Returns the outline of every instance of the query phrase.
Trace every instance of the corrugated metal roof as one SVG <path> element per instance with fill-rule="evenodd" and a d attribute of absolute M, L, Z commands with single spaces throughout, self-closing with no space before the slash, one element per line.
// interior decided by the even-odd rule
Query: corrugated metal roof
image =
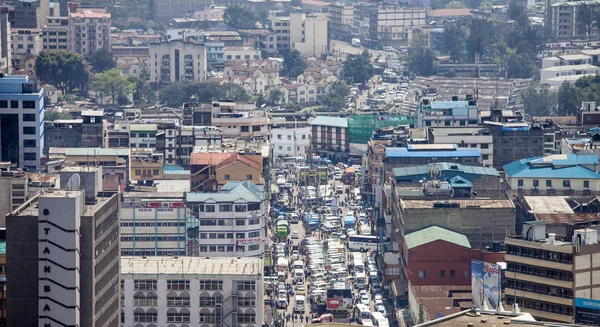
<path fill-rule="evenodd" d="M 466 236 L 462 234 L 448 230 L 444 228 L 437 226 L 431 226 L 418 231 L 416 231 L 406 235 L 404 239 L 406 244 L 407 248 L 410 249 L 426 244 L 436 241 L 440 240 L 455 244 L 464 247 L 471 248 L 471 245 Z"/>
<path fill-rule="evenodd" d="M 386 157 L 391 158 L 421 158 L 425 157 L 436 158 L 443 158 L 466 157 L 480 157 L 480 150 L 476 148 L 458 148 L 454 151 L 410 151 L 406 148 L 396 147 L 387 147 L 386 150 Z"/>
<path fill-rule="evenodd" d="M 435 165 L 435 170 L 442 172 L 443 171 L 461 171 L 467 174 L 474 175 L 499 176 L 499 172 L 495 168 L 479 166 L 473 166 L 463 165 L 455 163 L 443 162 L 438 163 L 433 163 L 426 165 L 415 166 L 395 168 L 392 171 L 395 177 L 415 176 L 422 175 L 428 175 L 433 165 Z"/>
<path fill-rule="evenodd" d="M 503 167 L 507 175 L 511 178 L 552 178 L 579 179 L 583 178 L 590 179 L 596 179 L 600 178 L 600 174 L 580 165 L 596 165 L 599 159 L 595 156 L 579 156 L 572 154 L 568 155 L 555 155 L 544 157 L 538 157 L 523 159 L 509 163 Z"/>
<path fill-rule="evenodd" d="M 346 118 L 337 117 L 325 116 L 317 116 L 308 124 L 311 125 L 320 125 L 325 126 L 338 127 L 347 128 L 348 126 L 348 122 Z"/>
<path fill-rule="evenodd" d="M 221 202 L 233 202 L 240 199 L 249 202 L 262 202 L 264 199 L 264 193 L 263 189 L 250 181 L 246 181 L 242 182 L 229 182 L 223 186 L 219 192 L 215 193 L 209 193 L 193 192 L 187 193 L 187 202 L 204 202 L 208 201 Z"/>

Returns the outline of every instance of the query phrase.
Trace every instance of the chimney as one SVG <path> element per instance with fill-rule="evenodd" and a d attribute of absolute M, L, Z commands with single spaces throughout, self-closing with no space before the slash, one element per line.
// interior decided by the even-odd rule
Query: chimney
<path fill-rule="evenodd" d="M 548 243 L 551 245 L 553 245 L 556 239 L 556 234 L 554 233 L 549 233 L 548 236 Z"/>

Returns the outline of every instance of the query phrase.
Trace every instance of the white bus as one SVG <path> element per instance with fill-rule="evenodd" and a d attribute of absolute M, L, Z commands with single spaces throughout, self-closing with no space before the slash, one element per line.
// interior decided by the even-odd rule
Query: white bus
<path fill-rule="evenodd" d="M 359 251 L 364 252 L 369 250 L 376 251 L 378 250 L 379 240 L 380 239 L 376 236 L 351 235 L 348 239 L 348 249 L 352 251 Z"/>
<path fill-rule="evenodd" d="M 295 296 L 294 313 L 298 312 L 302 314 L 303 314 L 305 310 L 305 306 L 306 300 L 305 296 L 301 295 L 297 295 Z"/>
<path fill-rule="evenodd" d="M 358 317 L 359 321 L 362 325 L 369 326 L 373 326 L 373 324 L 371 318 L 371 314 L 369 306 L 360 303 L 356 305 L 356 309 L 358 312 Z"/>
<path fill-rule="evenodd" d="M 375 325 L 381 327 L 389 327 L 389 321 L 382 312 L 373 312 L 371 313 L 372 317 L 372 320 Z"/>

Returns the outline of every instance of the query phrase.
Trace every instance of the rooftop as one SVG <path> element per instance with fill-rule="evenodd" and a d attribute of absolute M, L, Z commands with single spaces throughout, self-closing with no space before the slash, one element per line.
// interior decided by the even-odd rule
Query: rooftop
<path fill-rule="evenodd" d="M 495 168 L 480 166 L 471 166 L 458 164 L 456 163 L 441 162 L 439 163 L 433 163 L 425 165 L 394 168 L 392 170 L 395 177 L 401 177 L 428 174 L 434 170 L 440 172 L 451 170 L 452 171 L 461 171 L 466 174 L 478 175 L 499 176 L 499 172 Z"/>
<path fill-rule="evenodd" d="M 69 17 L 76 18 L 88 18 L 86 19 L 93 18 L 111 18 L 111 14 L 109 13 L 104 12 L 99 12 L 95 10 L 80 10 L 82 11 L 72 12 L 69 13 Z"/>
<path fill-rule="evenodd" d="M 591 59 L 591 56 L 584 54 L 565 54 L 557 56 L 559 59 L 566 60 L 582 60 Z"/>
<path fill-rule="evenodd" d="M 231 203 L 239 200 L 256 203 L 264 201 L 264 190 L 262 187 L 255 184 L 250 181 L 246 181 L 242 182 L 229 182 L 223 186 L 219 192 L 193 192 L 187 193 L 186 201 L 190 203 L 205 202 L 226 202 Z"/>
<path fill-rule="evenodd" d="M 552 196 L 524 196 L 524 199 L 534 214 L 568 214 L 575 213 L 571 207 L 565 200 L 568 197 Z"/>
<path fill-rule="evenodd" d="M 470 10 L 467 8 L 459 8 L 457 9 L 443 9 L 431 10 L 426 14 L 430 17 L 434 18 L 438 17 L 467 16 L 471 16 Z"/>
<path fill-rule="evenodd" d="M 431 104 L 431 108 L 434 109 L 439 109 L 458 108 L 465 108 L 469 106 L 468 101 L 432 101 Z"/>
<path fill-rule="evenodd" d="M 130 156 L 130 148 L 66 148 L 65 154 L 68 156 L 90 156 L 90 161 L 93 161 L 94 156 Z"/>
<path fill-rule="evenodd" d="M 415 200 L 401 200 L 402 207 L 406 209 L 426 209 L 433 208 L 437 206 L 437 204 L 458 204 L 462 208 L 514 208 L 513 204 L 510 200 L 498 199 L 494 200 L 486 199 L 469 199 L 465 200 L 453 200 L 441 202 L 437 201 Z M 440 209 L 448 210 L 448 206 L 439 206 Z"/>
<path fill-rule="evenodd" d="M 222 275 L 261 275 L 263 271 L 263 259 L 259 258 L 244 257 L 238 258 L 213 257 L 209 258 L 203 257 L 125 257 L 121 257 L 121 275 L 151 274 L 152 275 L 212 275 L 216 279 L 220 278 L 223 279 Z"/>
<path fill-rule="evenodd" d="M 486 312 L 474 309 L 468 309 L 452 314 L 446 315 L 422 324 L 418 324 L 413 327 L 437 326 L 450 327 L 463 327 L 467 326 L 478 327 L 489 327 L 505 325 L 520 327 L 546 326 L 542 322 L 538 322 L 528 313 L 524 312 L 520 312 L 514 315 L 509 311 L 505 312 L 499 314 L 495 312 Z M 556 323 L 552 323 L 552 326 L 558 327 L 575 326 L 575 325 Z M 512 310 L 508 307 L 505 307 L 505 310 Z"/>
<path fill-rule="evenodd" d="M 412 151 L 406 147 L 386 147 L 386 158 L 421 158 L 425 157 L 440 158 L 447 158 L 470 157 L 480 157 L 480 150 L 477 148 L 471 148 L 455 147 L 454 150 L 436 150 L 432 149 L 429 151 Z"/>
<path fill-rule="evenodd" d="M 408 249 L 410 249 L 436 241 L 440 240 L 455 244 L 467 248 L 471 248 L 471 245 L 466 236 L 462 234 L 440 227 L 436 226 L 431 226 L 405 235 L 404 240 Z"/>
<path fill-rule="evenodd" d="M 483 128 L 477 127 L 447 127 L 449 128 L 441 127 L 432 127 L 428 130 L 435 136 L 449 136 L 472 135 L 478 135 Z M 490 137 L 492 136 L 487 136 Z"/>
<path fill-rule="evenodd" d="M 556 66 L 550 67 L 542 69 L 540 70 L 544 71 L 548 71 L 559 72 L 563 71 L 580 70 L 597 70 L 598 68 L 599 67 L 589 64 L 583 64 L 581 65 L 576 65 Z"/>
<path fill-rule="evenodd" d="M 348 120 L 345 118 L 326 116 L 317 116 L 308 124 L 311 125 L 316 125 L 327 126 L 336 127 L 347 128 L 348 126 Z"/>
<path fill-rule="evenodd" d="M 557 178 L 574 179 L 593 178 L 595 179 L 600 178 L 600 174 L 589 168 L 595 168 L 598 164 L 598 157 L 593 155 L 584 155 L 580 156 L 573 154 L 562 154 L 560 155 L 551 155 L 543 157 L 537 157 L 518 160 L 505 165 L 503 167 L 507 175 L 511 178 Z"/>

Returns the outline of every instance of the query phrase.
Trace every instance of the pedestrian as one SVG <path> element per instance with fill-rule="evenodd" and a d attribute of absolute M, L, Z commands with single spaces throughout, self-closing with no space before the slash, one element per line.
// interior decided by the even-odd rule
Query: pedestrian
<path fill-rule="evenodd" d="M 305 318 L 306 324 L 308 324 L 309 318 L 308 314 Z"/>

